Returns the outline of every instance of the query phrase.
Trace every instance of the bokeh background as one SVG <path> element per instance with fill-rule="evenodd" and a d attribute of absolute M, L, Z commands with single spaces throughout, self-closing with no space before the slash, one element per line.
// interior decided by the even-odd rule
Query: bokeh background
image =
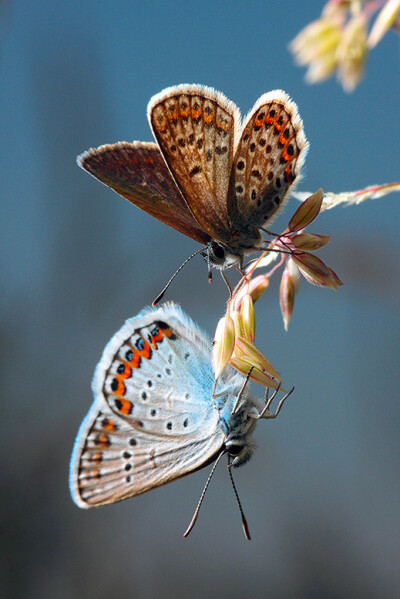
<path fill-rule="evenodd" d="M 150 97 L 167 86 L 184 82 L 208 84 L 221 90 L 246 113 L 263 91 L 285 88 L 298 104 L 311 145 L 300 190 L 344 191 L 400 179 L 400 81 L 398 37 L 390 32 L 370 56 L 366 78 L 352 95 L 345 94 L 335 81 L 307 87 L 286 46 L 306 23 L 319 15 L 322 2 L 157 2 L 26 0 L 14 2 L 4 0 L 0 7 L 1 312 L 1 534 L 0 597 L 53 598 L 244 597 L 305 598 L 392 598 L 397 595 L 400 527 L 398 459 L 399 423 L 399 194 L 353 207 L 325 212 L 311 230 L 333 236 L 321 255 L 346 283 L 337 293 L 302 282 L 288 334 L 283 331 L 278 302 L 278 276 L 257 306 L 257 343 L 295 391 L 277 420 L 260 424 L 255 434 L 259 449 L 247 467 L 236 471 L 236 480 L 253 537 L 249 544 L 242 535 L 239 514 L 224 466 L 219 468 L 206 497 L 198 523 L 188 540 L 182 538 L 208 474 L 205 470 L 130 501 L 91 511 L 80 511 L 69 498 L 68 463 L 76 432 L 91 403 L 90 380 L 105 343 L 124 321 L 150 302 L 182 260 L 199 246 L 151 218 L 84 173 L 75 165 L 75 156 L 90 147 L 122 140 L 151 140 L 145 109 Z M 226 291 L 219 276 L 208 286 L 205 266 L 200 256 L 184 269 L 167 296 L 179 302 L 211 335 L 224 309 Z M 297 204 L 293 199 L 273 228 L 283 228 Z"/>

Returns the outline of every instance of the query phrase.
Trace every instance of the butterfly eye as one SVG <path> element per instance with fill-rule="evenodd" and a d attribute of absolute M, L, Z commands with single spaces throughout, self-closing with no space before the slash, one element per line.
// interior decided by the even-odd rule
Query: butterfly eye
<path fill-rule="evenodd" d="M 215 245 L 213 248 L 214 255 L 219 259 L 223 259 L 225 256 L 225 251 L 223 247 L 217 244 L 215 244 Z"/>
<path fill-rule="evenodd" d="M 215 264 L 222 264 L 224 261 L 226 256 L 226 252 L 224 248 L 224 247 L 219 244 L 215 242 L 211 244 L 211 250 L 210 255 L 211 261 Z"/>
<path fill-rule="evenodd" d="M 241 452 L 243 449 L 243 445 L 237 445 L 231 444 L 226 446 L 226 451 L 232 456 L 238 456 Z"/>

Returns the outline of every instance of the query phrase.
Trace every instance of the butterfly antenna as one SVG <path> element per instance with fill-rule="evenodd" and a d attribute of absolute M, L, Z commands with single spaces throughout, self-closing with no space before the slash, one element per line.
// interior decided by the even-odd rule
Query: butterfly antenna
<path fill-rule="evenodd" d="M 174 279 L 181 270 L 193 257 L 202 252 L 207 248 L 204 248 L 204 247 L 199 250 L 195 252 L 184 261 L 172 276 L 161 292 L 159 294 L 153 301 L 151 305 L 156 306 L 163 297 L 165 294 L 168 288 Z"/>
<path fill-rule="evenodd" d="M 212 283 L 212 273 L 210 255 L 211 249 L 211 245 L 209 244 L 208 243 L 206 257 L 207 261 L 208 275 L 208 279 L 209 283 Z"/>
<path fill-rule="evenodd" d="M 206 492 L 212 477 L 219 462 L 221 458 L 225 453 L 225 449 L 223 449 L 217 458 L 212 468 L 204 487 L 198 503 L 191 521 L 184 534 L 182 535 L 186 538 L 190 533 L 196 523 L 200 508 L 204 498 Z"/>
<path fill-rule="evenodd" d="M 242 520 L 242 524 L 245 537 L 249 540 L 251 540 L 248 524 L 243 511 L 237 490 L 236 486 L 233 479 L 232 470 L 231 457 L 229 453 L 228 455 L 228 470 L 231 481 L 236 498 L 241 516 Z"/>

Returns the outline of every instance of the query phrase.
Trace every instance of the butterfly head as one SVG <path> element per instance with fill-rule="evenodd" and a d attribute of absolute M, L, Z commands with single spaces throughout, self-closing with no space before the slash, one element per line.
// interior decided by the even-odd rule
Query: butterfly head
<path fill-rule="evenodd" d="M 238 406 L 234 413 L 232 412 L 242 385 L 241 377 L 234 375 L 232 379 L 225 381 L 226 396 L 222 394 L 215 398 L 216 406 L 219 411 L 220 424 L 225 434 L 224 447 L 225 451 L 232 459 L 232 465 L 236 467 L 245 464 L 251 457 L 255 448 L 255 445 L 251 438 L 257 422 L 258 410 L 256 402 L 246 387 L 243 389 L 240 397 L 240 401 Z"/>
<path fill-rule="evenodd" d="M 258 231 L 253 235 L 241 235 L 228 246 L 214 240 L 209 243 L 207 247 L 207 253 L 202 253 L 210 262 L 215 267 L 224 270 L 235 265 L 241 266 L 245 255 L 260 249 L 261 241 L 261 237 Z"/>
<path fill-rule="evenodd" d="M 207 254 L 204 254 L 213 266 L 217 268 L 224 269 L 228 268 L 240 262 L 240 256 L 234 254 L 229 251 L 223 244 L 213 241 L 208 245 Z"/>
<path fill-rule="evenodd" d="M 228 434 L 225 441 L 225 450 L 232 459 L 232 465 L 236 467 L 240 466 L 249 461 L 256 447 L 254 441 L 250 438 L 256 426 L 257 418 L 257 410 L 250 395 L 249 395 L 235 414 L 231 413 L 227 420 L 228 428 Z"/>

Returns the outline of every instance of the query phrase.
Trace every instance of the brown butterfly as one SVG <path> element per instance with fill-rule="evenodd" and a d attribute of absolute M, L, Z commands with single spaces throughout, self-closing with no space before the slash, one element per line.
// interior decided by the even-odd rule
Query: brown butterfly
<path fill-rule="evenodd" d="M 185 84 L 165 89 L 150 100 L 148 107 L 148 117 L 156 142 L 121 142 L 89 150 L 78 157 L 78 164 L 92 175 L 137 206 L 154 217 L 202 244 L 209 262 L 222 269 L 235 265 L 241 266 L 244 255 L 263 248 L 263 239 L 260 231 L 281 209 L 304 161 L 308 146 L 296 105 L 284 91 L 276 90 L 262 95 L 242 123 L 239 109 L 221 93 L 209 87 Z"/>

